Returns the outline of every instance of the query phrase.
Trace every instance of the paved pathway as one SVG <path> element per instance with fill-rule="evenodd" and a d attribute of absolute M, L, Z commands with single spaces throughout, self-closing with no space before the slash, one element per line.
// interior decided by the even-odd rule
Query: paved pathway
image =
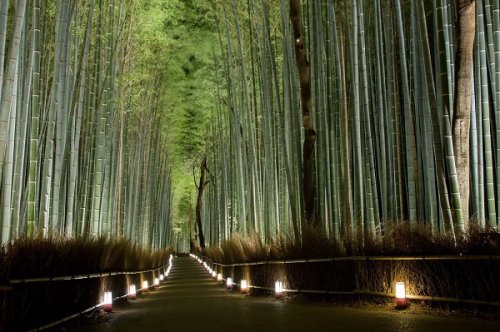
<path fill-rule="evenodd" d="M 489 331 L 500 331 L 500 322 L 492 320 L 482 320 L 471 318 L 443 317 L 416 314 L 405 311 L 347 308 L 324 304 L 298 303 L 286 303 L 271 298 L 242 296 L 235 291 L 231 293 L 215 283 L 195 260 L 189 257 L 174 258 L 173 268 L 168 282 L 145 296 L 141 296 L 129 305 L 114 306 L 110 321 L 77 328 L 66 327 L 60 330 L 69 331 L 156 331 L 171 332 L 194 331 L 198 332 L 267 331 L 395 331 L 407 332 L 412 331 L 451 331 L 455 332 L 466 331 L 484 332 Z"/>

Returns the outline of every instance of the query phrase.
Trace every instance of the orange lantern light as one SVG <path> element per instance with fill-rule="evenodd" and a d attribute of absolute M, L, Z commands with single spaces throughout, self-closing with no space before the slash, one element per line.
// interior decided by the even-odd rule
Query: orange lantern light
<path fill-rule="evenodd" d="M 246 294 L 248 291 L 248 284 L 246 280 L 244 279 L 242 279 L 240 283 L 240 290 L 241 294 Z"/>
<path fill-rule="evenodd" d="M 276 298 L 280 298 L 283 297 L 283 285 L 281 281 L 276 281 L 275 284 L 275 296 Z"/>
<path fill-rule="evenodd" d="M 132 300 L 135 300 L 137 295 L 136 294 L 136 286 L 133 284 L 132 283 L 129 287 L 129 291 L 128 298 Z"/>
<path fill-rule="evenodd" d="M 228 277 L 226 280 L 226 289 L 228 290 L 232 290 L 233 286 L 233 282 L 231 277 Z"/>
<path fill-rule="evenodd" d="M 104 293 L 104 297 L 103 310 L 106 312 L 111 312 L 112 310 L 112 293 L 108 291 Z"/>
<path fill-rule="evenodd" d="M 407 297 L 406 299 L 406 294 L 405 283 L 403 282 L 396 282 L 395 285 L 395 303 L 397 308 L 406 308 L 408 304 Z"/>

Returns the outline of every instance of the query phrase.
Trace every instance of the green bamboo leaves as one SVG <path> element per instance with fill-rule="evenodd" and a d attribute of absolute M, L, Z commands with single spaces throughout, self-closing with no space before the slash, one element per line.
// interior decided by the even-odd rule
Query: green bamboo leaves
<path fill-rule="evenodd" d="M 498 227 L 497 171 L 498 115 L 500 8 L 495 1 L 460 1 L 442 0 L 430 3 L 422 0 L 402 1 L 340 1 L 324 0 L 302 2 L 304 26 L 300 32 L 309 39 L 303 47 L 311 65 L 311 111 L 317 133 L 314 190 L 315 216 L 324 231 L 336 238 L 358 235 L 362 238 L 381 236 L 392 223 L 410 221 L 426 224 L 435 232 L 461 236 L 466 230 L 470 219 Z M 213 127 L 214 136 L 230 136 L 233 148 L 250 146 L 261 159 L 261 177 L 249 178 L 236 186 L 252 193 L 256 178 L 263 191 L 259 200 L 249 201 L 246 194 L 244 204 L 264 211 L 264 220 L 249 231 L 258 231 L 262 239 L 270 240 L 271 234 L 285 234 L 289 229 L 300 239 L 302 221 L 307 214 L 306 202 L 299 200 L 304 167 L 302 153 L 296 146 L 308 134 L 300 131 L 300 105 L 307 107 L 307 101 L 300 101 L 300 69 L 294 61 L 293 47 L 298 43 L 292 33 L 292 22 L 286 16 L 290 4 L 283 0 L 278 5 L 273 2 L 239 4 L 234 19 L 221 21 L 225 29 L 223 46 L 228 48 L 223 62 L 230 64 L 225 81 L 231 101 L 225 111 L 227 125 Z M 235 211 L 230 195 L 221 205 L 222 193 L 215 190 L 208 200 L 219 198 L 217 205 L 232 215 Z M 224 162 L 231 165 L 243 157 L 243 165 L 251 165 L 256 161 L 247 155 L 230 153 Z M 250 124 L 238 119 L 247 112 L 232 105 L 243 105 L 253 113 Z M 248 52 L 236 54 L 230 48 L 236 43 L 243 44 L 248 45 Z M 249 106 L 244 97 L 247 90 L 252 92 L 254 103 Z M 275 215 L 268 210 L 275 207 L 292 213 Z M 222 160 L 213 158 L 209 162 L 222 171 Z M 271 86 L 274 73 L 281 75 L 278 87 Z M 243 223 L 250 216 L 237 213 L 238 222 Z M 265 18 L 280 15 L 279 25 Z M 232 68 L 261 68 L 251 72 Z M 219 1 L 220 9 L 229 6 L 227 1 Z M 224 149 L 220 143 L 213 142 L 214 149 Z M 274 195 L 276 188 L 288 195 Z M 240 181 L 229 176 L 228 182 Z M 237 22 L 250 22 L 240 26 Z"/>
<path fill-rule="evenodd" d="M 460 1 L 447 0 L 369 1 L 363 0 L 273 1 L 214 0 L 212 15 L 217 18 L 221 50 L 214 50 L 213 110 L 206 132 L 206 165 L 212 181 L 201 197 L 204 207 L 198 211 L 207 245 L 217 244 L 236 233 L 247 235 L 255 233 L 266 243 L 286 234 L 300 241 L 309 222 L 336 239 L 357 237 L 361 240 L 383 236 L 393 223 L 408 221 L 425 224 L 436 234 L 463 235 L 470 221 L 498 228 L 500 221 L 500 3 L 492 0 Z M 137 0 L 84 0 L 15 1 L 1 0 L 0 9 L 0 227 L 2 244 L 23 233 L 126 237 L 146 246 L 159 247 L 188 237 L 172 224 L 175 178 L 172 172 L 171 124 L 165 108 L 176 103 L 164 96 L 162 86 L 168 84 L 167 61 L 156 56 L 181 41 L 166 39 L 149 25 L 146 53 L 141 55 L 140 26 L 147 11 L 162 5 L 160 0 L 144 3 Z"/>
<path fill-rule="evenodd" d="M 172 242 L 172 183 L 166 138 L 163 134 L 165 122 L 160 111 L 160 74 L 147 63 L 149 77 L 141 83 L 150 88 L 143 92 L 141 85 L 133 86 L 132 81 L 142 57 L 135 52 L 138 42 L 133 37 L 140 27 L 131 23 L 131 17 L 142 12 L 136 0 L 117 1 L 113 0 L 80 1 L 58 0 L 26 2 L 1 0 L 0 5 L 0 86 L 1 92 L 0 171 L 1 207 L 0 232 L 3 245 L 21 235 L 105 236 L 130 239 L 136 244 L 152 248 L 161 248 Z"/>

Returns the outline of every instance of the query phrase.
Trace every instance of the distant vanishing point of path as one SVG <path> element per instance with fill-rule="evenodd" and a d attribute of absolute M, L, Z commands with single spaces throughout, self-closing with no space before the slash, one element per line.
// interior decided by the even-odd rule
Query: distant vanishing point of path
<path fill-rule="evenodd" d="M 369 308 L 348 308 L 326 304 L 294 303 L 282 302 L 271 297 L 260 297 L 242 296 L 236 290 L 229 292 L 215 283 L 195 260 L 189 257 L 179 257 L 174 259 L 173 268 L 168 281 L 158 289 L 138 298 L 129 305 L 115 306 L 108 322 L 91 323 L 87 326 L 81 323 L 60 327 L 57 331 L 113 331 L 126 332 L 147 331 L 174 332 L 193 331 L 198 332 L 269 331 L 273 332 L 284 331 L 398 331 L 402 332 L 417 331 L 473 331 L 477 332 L 500 331 L 500 321 L 455 317 L 443 317 L 411 313 L 407 311 L 375 310 Z"/>

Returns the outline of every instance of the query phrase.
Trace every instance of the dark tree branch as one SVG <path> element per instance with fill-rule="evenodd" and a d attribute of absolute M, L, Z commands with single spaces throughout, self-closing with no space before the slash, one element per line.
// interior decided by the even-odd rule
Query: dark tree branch
<path fill-rule="evenodd" d="M 302 26 L 300 10 L 300 0 L 290 0 L 290 17 L 293 27 L 294 40 L 296 60 L 299 72 L 300 90 L 302 109 L 302 116 L 303 126 L 305 130 L 305 138 L 303 144 L 303 194 L 305 205 L 305 216 L 306 222 L 310 225 L 317 226 L 317 221 L 315 215 L 315 181 L 314 177 L 315 157 L 314 149 L 316 137 L 316 133 L 312 126 L 311 79 L 309 63 L 307 59 L 304 38 L 302 34 Z"/>
<path fill-rule="evenodd" d="M 205 180 L 206 172 L 208 169 L 206 165 L 206 157 L 204 157 L 201 162 L 200 169 L 200 173 L 199 184 L 197 185 L 198 191 L 197 201 L 196 208 L 196 224 L 198 231 L 198 235 L 200 246 L 201 248 L 205 248 L 205 240 L 203 232 L 201 216 L 201 212 L 203 204 L 203 196 L 204 188 L 209 182 Z"/>

